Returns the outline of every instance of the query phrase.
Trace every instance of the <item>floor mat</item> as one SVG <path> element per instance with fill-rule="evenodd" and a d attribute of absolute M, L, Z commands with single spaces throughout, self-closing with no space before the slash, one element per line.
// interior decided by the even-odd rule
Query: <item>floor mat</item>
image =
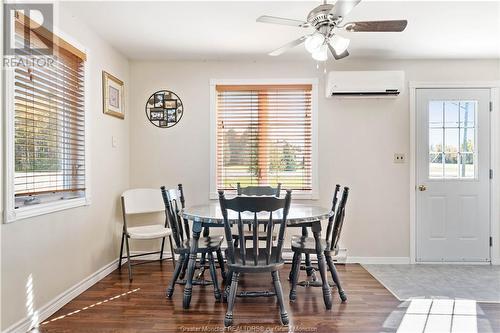
<path fill-rule="evenodd" d="M 474 300 L 478 302 L 490 302 L 500 303 L 500 266 L 480 265 L 454 265 L 432 264 L 404 265 L 381 265 L 367 264 L 362 266 L 401 301 L 413 298 L 434 298 L 465 299 Z"/>

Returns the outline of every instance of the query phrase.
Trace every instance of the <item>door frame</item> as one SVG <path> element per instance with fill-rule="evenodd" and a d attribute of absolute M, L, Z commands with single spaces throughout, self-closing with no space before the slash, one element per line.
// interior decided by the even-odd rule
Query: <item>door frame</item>
<path fill-rule="evenodd" d="M 500 265 L 500 183 L 499 179 L 500 175 L 500 105 L 500 81 L 441 82 L 433 82 L 409 81 L 410 139 L 410 184 L 409 188 L 410 208 L 410 264 L 419 264 L 425 262 L 416 262 L 416 199 L 416 180 L 417 175 L 416 160 L 416 94 L 417 89 L 457 89 L 478 88 L 489 89 L 492 103 L 492 111 L 490 117 L 490 167 L 493 171 L 493 178 L 490 183 L 490 236 L 494 242 L 490 248 L 490 263 L 485 264 Z M 452 264 L 459 264 L 456 261 Z"/>

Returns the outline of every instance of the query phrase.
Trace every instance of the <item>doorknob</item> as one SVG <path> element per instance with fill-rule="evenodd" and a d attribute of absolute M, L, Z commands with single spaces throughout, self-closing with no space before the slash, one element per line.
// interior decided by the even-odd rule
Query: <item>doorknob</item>
<path fill-rule="evenodd" d="M 419 185 L 418 188 L 419 191 L 426 191 L 427 187 L 424 185 Z"/>

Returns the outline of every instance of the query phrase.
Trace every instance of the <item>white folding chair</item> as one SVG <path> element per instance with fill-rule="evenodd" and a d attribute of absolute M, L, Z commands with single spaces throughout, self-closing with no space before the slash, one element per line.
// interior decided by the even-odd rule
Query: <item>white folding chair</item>
<path fill-rule="evenodd" d="M 163 258 L 163 254 L 165 239 L 168 236 L 170 243 L 171 250 L 172 248 L 171 230 L 168 226 L 168 222 L 166 218 L 164 224 L 155 224 L 132 227 L 127 227 L 127 216 L 132 215 L 161 212 L 165 212 L 165 207 L 160 189 L 139 188 L 137 189 L 131 189 L 124 192 L 121 197 L 123 220 L 123 228 L 120 251 L 119 269 L 121 269 L 122 259 L 127 258 L 129 278 L 130 282 L 132 278 L 131 258 L 154 254 L 160 254 L 160 261 L 166 259 L 172 259 L 175 268 L 175 259 L 173 253 L 171 258 Z M 130 255 L 129 239 L 147 240 L 162 239 L 160 251 L 150 252 L 132 255 Z M 123 248 L 124 242 L 126 245 L 127 256 L 123 258 Z M 134 265 L 151 262 L 147 261 L 134 264 Z"/>

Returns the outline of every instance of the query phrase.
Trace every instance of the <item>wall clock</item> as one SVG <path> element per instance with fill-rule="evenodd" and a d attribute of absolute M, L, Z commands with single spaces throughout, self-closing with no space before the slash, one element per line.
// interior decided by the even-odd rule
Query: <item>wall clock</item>
<path fill-rule="evenodd" d="M 152 94 L 147 101 L 145 108 L 146 115 L 151 123 L 156 126 L 162 128 L 168 128 L 177 124 L 183 116 L 183 104 L 180 98 L 173 92 L 166 90 L 161 90 Z"/>

